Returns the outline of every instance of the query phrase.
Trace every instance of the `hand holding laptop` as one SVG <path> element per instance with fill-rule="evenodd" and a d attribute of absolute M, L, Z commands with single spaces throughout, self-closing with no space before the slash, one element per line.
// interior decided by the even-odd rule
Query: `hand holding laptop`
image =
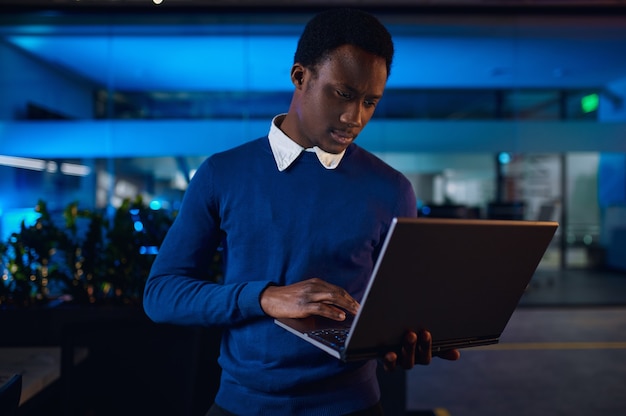
<path fill-rule="evenodd" d="M 473 219 L 395 218 L 384 242 L 356 316 L 341 322 L 313 314 L 299 318 L 276 318 L 276 324 L 339 359 L 345 361 L 383 358 L 391 369 L 398 362 L 409 369 L 415 362 L 410 358 L 415 356 L 418 363 L 429 363 L 433 353 L 444 358 L 455 359 L 459 357 L 458 349 L 498 343 L 501 335 L 559 226 L 556 222 Z M 411 330 L 417 331 L 417 341 L 409 334 Z"/>
<path fill-rule="evenodd" d="M 295 284 L 284 286 L 270 286 L 261 294 L 261 305 L 265 313 L 274 318 L 306 318 L 312 316 L 320 316 L 337 321 L 345 321 L 346 313 L 356 315 L 360 304 L 347 293 L 344 289 L 317 278 L 312 278 Z M 432 338 L 429 332 L 424 330 L 417 334 L 411 331 L 407 332 L 400 352 L 390 351 L 382 357 L 385 370 L 393 370 L 399 365 L 406 369 L 410 369 L 416 364 L 429 364 L 432 357 Z M 460 353 L 456 350 L 450 350 L 440 354 L 442 358 L 453 360 L 459 359 Z"/>
<path fill-rule="evenodd" d="M 460 352 L 456 349 L 448 350 L 437 353 L 432 353 L 432 337 L 429 331 L 423 330 L 418 334 L 409 330 L 405 336 L 401 351 L 400 358 L 397 353 L 392 351 L 384 355 L 382 362 L 386 371 L 393 371 L 399 364 L 405 369 L 411 369 L 415 364 L 426 365 L 430 364 L 432 357 L 437 357 L 448 360 L 458 360 L 460 357 Z"/>

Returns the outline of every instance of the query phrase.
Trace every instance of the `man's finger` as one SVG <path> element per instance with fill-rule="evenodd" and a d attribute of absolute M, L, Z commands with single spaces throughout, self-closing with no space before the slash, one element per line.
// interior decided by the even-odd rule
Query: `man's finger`
<path fill-rule="evenodd" d="M 416 359 L 419 364 L 426 365 L 430 364 L 432 357 L 432 338 L 430 332 L 425 330 L 420 332 L 417 343 Z"/>
<path fill-rule="evenodd" d="M 416 354 L 418 338 L 417 334 L 414 332 L 408 332 L 405 337 L 402 347 L 401 363 L 404 369 L 410 369 L 414 367 L 416 360 Z"/>

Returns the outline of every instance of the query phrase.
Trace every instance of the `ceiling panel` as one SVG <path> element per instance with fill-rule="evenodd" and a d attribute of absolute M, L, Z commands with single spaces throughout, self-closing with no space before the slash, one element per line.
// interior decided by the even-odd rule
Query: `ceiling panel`
<path fill-rule="evenodd" d="M 240 15 L 237 22 L 224 18 L 199 24 L 193 19 L 183 19 L 165 24 L 114 22 L 81 25 L 48 18 L 44 23 L 0 24 L 0 39 L 49 64 L 82 76 L 101 86 L 128 91 L 212 91 L 229 90 L 284 91 L 290 89 L 289 72 L 298 35 L 308 15 L 286 15 L 258 23 L 252 15 Z M 626 77 L 626 20 L 620 16 L 557 17 L 519 16 L 482 16 L 478 17 L 403 15 L 381 16 L 394 36 L 397 52 L 388 86 L 392 88 L 572 88 L 603 87 Z"/>

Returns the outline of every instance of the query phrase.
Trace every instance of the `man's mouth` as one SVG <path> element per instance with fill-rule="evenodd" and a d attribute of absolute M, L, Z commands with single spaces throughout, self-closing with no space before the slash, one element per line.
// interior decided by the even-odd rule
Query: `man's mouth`
<path fill-rule="evenodd" d="M 331 130 L 331 134 L 334 140 L 340 143 L 345 144 L 350 143 L 354 138 L 354 136 L 348 133 L 336 130 Z"/>

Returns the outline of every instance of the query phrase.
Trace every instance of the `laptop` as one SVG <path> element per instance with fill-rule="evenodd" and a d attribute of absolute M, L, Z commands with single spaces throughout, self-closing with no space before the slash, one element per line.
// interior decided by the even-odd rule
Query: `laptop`
<path fill-rule="evenodd" d="M 418 218 L 394 218 L 383 245 L 357 314 L 341 322 L 317 316 L 300 319 L 274 319 L 276 324 L 345 362 L 380 357 L 390 351 L 399 351 L 402 339 L 407 330 L 427 329 L 431 332 L 433 352 L 499 343 L 500 337 L 559 226 L 557 222 L 508 220 Z"/>

